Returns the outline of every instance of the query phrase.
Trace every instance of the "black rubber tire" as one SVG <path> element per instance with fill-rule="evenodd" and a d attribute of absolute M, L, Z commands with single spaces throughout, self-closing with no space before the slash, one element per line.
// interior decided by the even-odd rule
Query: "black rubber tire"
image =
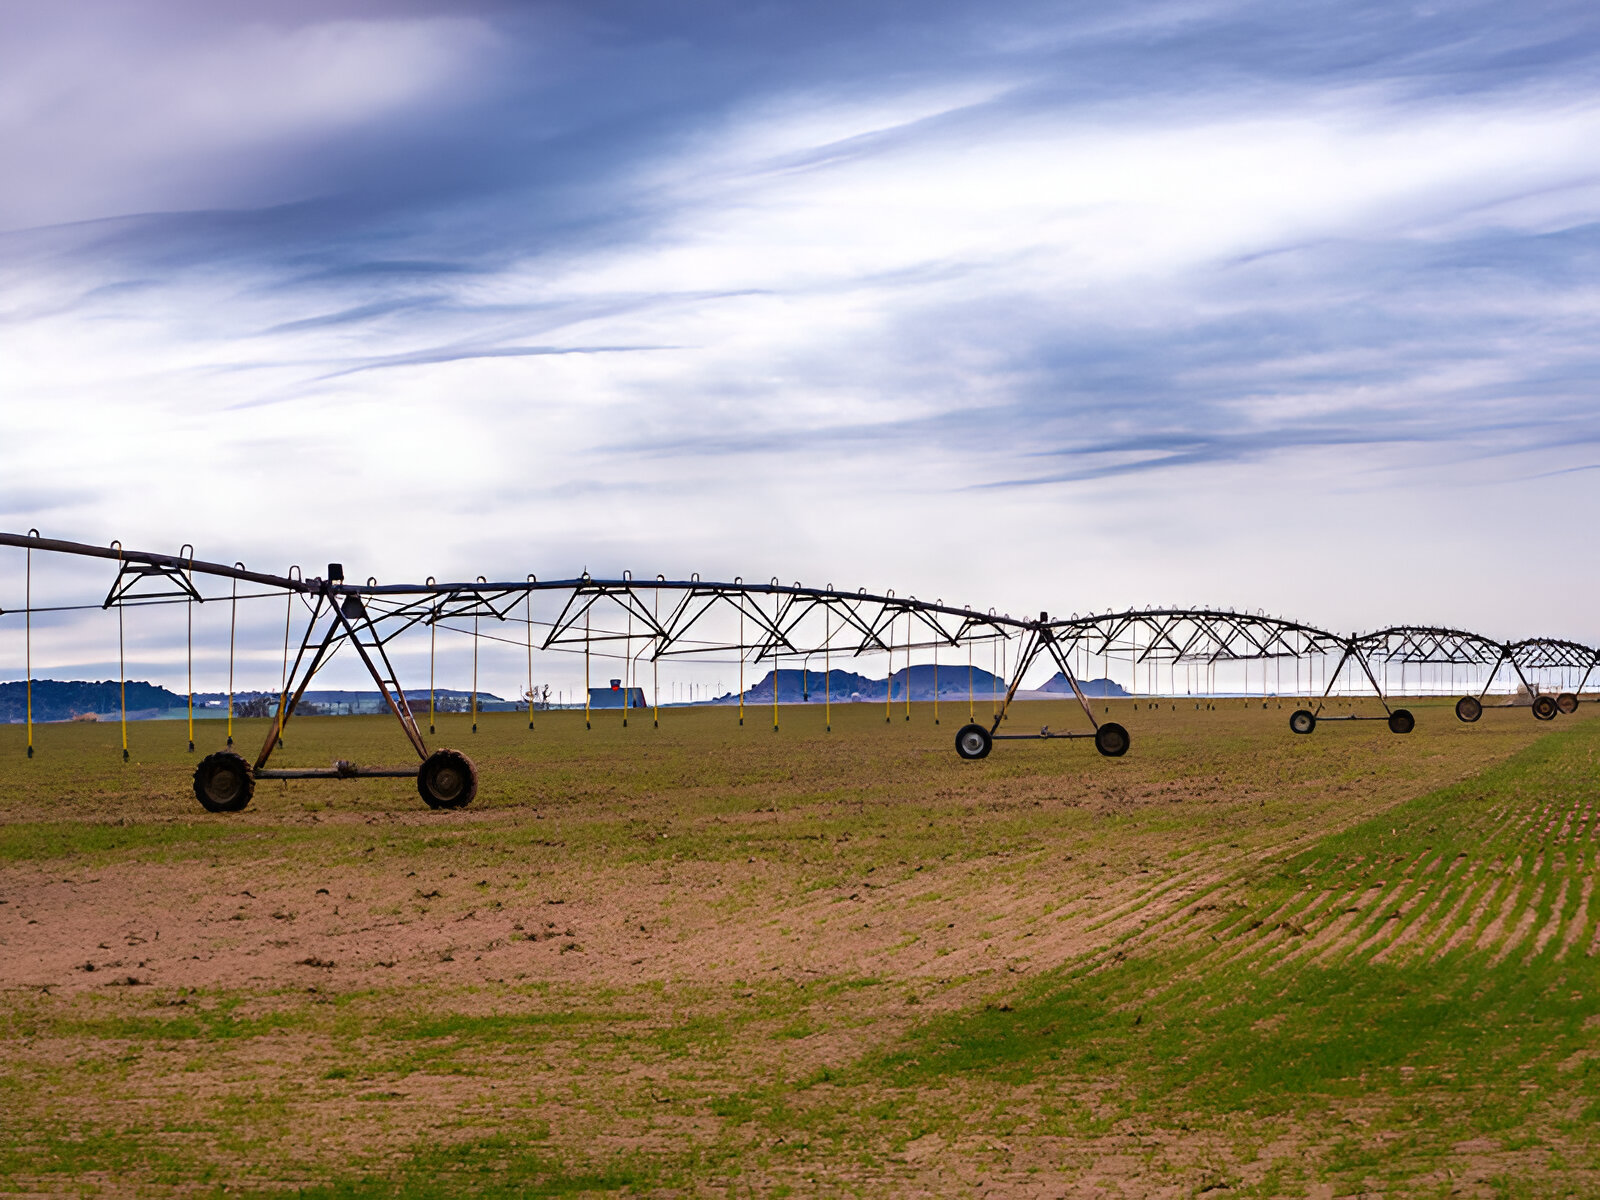
<path fill-rule="evenodd" d="M 432 809 L 458 809 L 467 806 L 475 798 L 478 782 L 475 766 L 466 755 L 451 749 L 439 749 L 430 754 L 417 771 L 417 788 L 420 796 Z"/>
<path fill-rule="evenodd" d="M 1458 700 L 1455 706 L 1455 712 L 1459 720 L 1465 723 L 1473 723 L 1479 720 L 1482 715 L 1483 709 L 1481 702 L 1476 697 L 1466 696 Z"/>
<path fill-rule="evenodd" d="M 1577 695 L 1572 693 L 1561 693 L 1556 698 L 1556 703 L 1560 713 L 1569 715 L 1575 712 L 1579 706 L 1579 699 Z"/>
<path fill-rule="evenodd" d="M 1403 709 L 1395 709 L 1389 715 L 1387 724 L 1391 732 L 1398 734 L 1409 734 L 1415 729 L 1415 718 L 1409 710 Z"/>
<path fill-rule="evenodd" d="M 992 738 L 989 730 L 982 726 L 974 723 L 963 726 L 956 734 L 955 745 L 958 755 L 964 760 L 978 760 L 986 757 L 992 749 Z"/>
<path fill-rule="evenodd" d="M 1316 715 L 1309 710 L 1300 709 L 1293 712 L 1289 719 L 1289 726 L 1292 732 L 1302 735 L 1308 735 L 1315 731 L 1317 720 Z"/>
<path fill-rule="evenodd" d="M 1094 739 L 1096 748 L 1102 756 L 1114 758 L 1124 756 L 1130 747 L 1131 739 L 1127 730 L 1120 724 L 1113 722 L 1099 724 Z"/>
<path fill-rule="evenodd" d="M 1534 699 L 1532 707 L 1533 716 L 1538 720 L 1545 721 L 1553 720 L 1559 711 L 1555 698 L 1546 694 L 1541 694 Z"/>
<path fill-rule="evenodd" d="M 252 798 L 255 780 L 249 762 L 234 751 L 221 751 L 206 756 L 196 767 L 193 777 L 194 792 L 202 807 L 213 813 L 236 812 L 243 810 Z"/>

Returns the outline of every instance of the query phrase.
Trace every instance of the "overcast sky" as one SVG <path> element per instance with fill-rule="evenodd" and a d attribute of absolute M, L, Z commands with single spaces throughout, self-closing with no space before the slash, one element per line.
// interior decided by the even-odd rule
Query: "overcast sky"
<path fill-rule="evenodd" d="M 342 559 L 355 577 L 616 573 L 793 578 L 1021 611 L 1184 603 L 1263 608 L 1345 631 L 1410 620 L 1600 641 L 1592 535 L 1600 485 L 1600 13 L 1591 2 L 1452 3 L 662 4 L 200 3 L 0 4 L 0 527 L 164 551 L 192 541 L 202 556 L 272 569 Z M 18 579 L 8 551 L 1 605 Z"/>

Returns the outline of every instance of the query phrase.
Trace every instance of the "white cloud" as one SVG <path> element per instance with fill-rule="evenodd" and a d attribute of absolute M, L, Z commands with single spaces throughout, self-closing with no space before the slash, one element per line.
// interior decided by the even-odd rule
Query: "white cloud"
<path fill-rule="evenodd" d="M 680 159 L 634 182 L 678 215 L 647 248 L 631 245 L 575 263 L 567 276 L 546 282 L 546 291 L 702 290 L 753 287 L 818 287 L 940 264 L 964 263 L 1041 285 L 1076 289 L 1173 274 L 1206 263 L 1315 239 L 1404 235 L 1452 221 L 1451 232 L 1516 221 L 1515 204 L 1530 191 L 1576 188 L 1593 180 L 1592 146 L 1600 143 L 1600 103 L 1551 105 L 1536 98 L 1428 106 L 1397 104 L 1369 91 L 1297 102 L 1282 99 L 1271 116 L 1116 108 L 1009 114 L 1005 106 L 977 121 L 916 131 L 863 152 L 831 156 L 826 140 L 798 147 L 795 120 L 779 115 L 731 130 L 728 142 L 744 151 L 735 159 L 724 148 Z M 957 108 L 911 106 L 905 126 Z M 1569 214 L 1592 217 L 1585 192 L 1569 191 Z M 770 170 L 803 150 L 812 151 L 817 165 Z M 884 129 L 876 108 L 845 128 Z"/>
<path fill-rule="evenodd" d="M 1405 100 L 1372 85 L 1052 105 L 996 74 L 973 83 L 796 87 L 633 156 L 587 194 L 596 228 L 540 219 L 541 184 L 512 184 L 358 231 L 382 258 L 442 258 L 471 236 L 490 248 L 456 274 L 322 273 L 361 256 L 334 235 L 170 270 L 47 253 L 1 268 L 4 524 L 159 548 L 190 536 L 207 555 L 269 563 L 328 556 L 381 578 L 634 570 L 862 584 L 1006 609 L 1084 610 L 1151 601 L 1265 606 L 1345 629 L 1416 617 L 1501 633 L 1600 634 L 1554 600 L 1600 583 L 1566 548 L 1597 515 L 1588 474 L 1548 477 L 1595 455 L 1583 377 L 1592 365 L 1594 296 L 1586 280 L 1549 281 L 1531 257 L 1499 270 L 1445 261 L 1468 241 L 1566 232 L 1600 218 L 1592 167 L 1600 102 L 1536 91 Z M 79 75 L 104 62 L 102 86 L 82 93 L 26 79 L 0 85 L 0 121 L 43 131 L 11 154 L 36 177 L 11 202 L 56 219 L 166 206 L 294 199 L 320 183 L 291 153 L 221 173 L 214 165 L 403 120 L 478 80 L 493 35 L 467 20 L 244 29 L 132 61 L 93 41 Z M 530 175 L 560 166 L 556 148 L 531 142 Z M 77 499 L 41 514 L 25 498 L 65 492 Z M 983 485 L 1056 476 L 1075 482 L 1004 490 Z M 518 347 L 597 353 L 472 357 Z M 1105 478 L 1096 473 L 1148 463 L 1185 464 Z M 409 355 L 412 365 L 340 373 Z"/>
<path fill-rule="evenodd" d="M 0 175 L 9 181 L 0 195 L 0 229 L 155 211 L 285 203 L 317 194 L 318 180 L 295 169 L 293 159 L 310 145 L 325 144 L 476 88 L 471 65 L 492 47 L 492 35 L 481 22 L 468 18 L 335 20 L 290 27 L 261 24 L 220 30 L 206 38 L 166 40 L 141 30 L 132 11 L 108 13 L 93 32 L 71 27 L 43 43 L 18 42 L 0 56 Z"/>

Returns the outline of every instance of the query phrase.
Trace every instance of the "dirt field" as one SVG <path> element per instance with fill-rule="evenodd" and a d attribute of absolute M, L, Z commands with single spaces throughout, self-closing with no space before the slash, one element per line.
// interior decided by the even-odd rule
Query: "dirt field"
<path fill-rule="evenodd" d="M 531 733 L 522 714 L 441 718 L 438 739 L 475 757 L 483 788 L 469 811 L 428 812 L 406 781 L 263 784 L 246 813 L 211 817 L 193 801 L 181 724 L 135 725 L 133 764 L 121 764 L 115 726 L 46 726 L 28 762 L 19 727 L 0 727 L 0 1192 L 11 1194 L 547 1195 L 611 1190 L 680 1195 L 1600 1195 L 1600 990 L 1593 709 L 1543 726 L 1518 709 L 1462 727 L 1443 703 L 1417 702 L 1418 730 L 1403 738 L 1372 722 L 1291 735 L 1285 707 L 1109 704 L 1135 738 L 1127 758 L 1104 761 L 1085 743 L 1002 743 L 985 762 L 960 762 L 950 744 L 965 712 L 836 707 L 830 735 L 818 709 L 750 710 L 743 729 L 730 709 L 641 714 L 541 715 Z M 286 763 L 405 762 L 400 734 L 381 718 L 317 718 L 290 726 Z M 1067 705 L 1022 705 L 1009 728 L 1074 727 Z M 247 752 L 265 736 L 259 721 L 240 731 Z"/>

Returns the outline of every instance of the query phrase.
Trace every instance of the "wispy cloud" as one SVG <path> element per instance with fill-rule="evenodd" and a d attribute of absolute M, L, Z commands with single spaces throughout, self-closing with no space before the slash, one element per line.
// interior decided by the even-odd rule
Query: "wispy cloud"
<path fill-rule="evenodd" d="M 537 535 L 561 555 L 589 543 L 698 569 L 743 547 L 774 569 L 878 580 L 895 573 L 979 598 L 990 573 L 1016 571 L 1016 586 L 1137 588 L 1145 577 L 1103 547 L 1090 573 L 1035 559 L 1029 527 L 1118 527 L 1199 588 L 1214 555 L 1263 562 L 1293 522 L 1267 505 L 1250 536 L 1186 525 L 1190 495 L 1338 488 L 1381 511 L 1454 512 L 1462 489 L 1499 488 L 1506 512 L 1567 488 L 1516 551 L 1548 554 L 1595 513 L 1581 482 L 1600 431 L 1600 171 L 1600 21 L 1586 4 L 1224 3 L 1040 5 L 379 5 L 103 6 L 81 20 L 46 8 L 0 16 L 0 173 L 19 183 L 0 198 L 0 396 L 9 420 L 0 462 L 12 511 L 60 504 L 95 536 L 191 529 L 256 556 L 325 535 L 328 505 L 350 515 L 351 559 L 431 546 L 465 555 L 459 514 L 470 510 L 485 545 Z M 447 463 L 437 504 L 397 511 L 375 480 L 437 476 Z M 194 495 L 272 496 L 272 545 L 255 543 L 251 515 L 193 501 Z M 995 515 L 982 547 L 951 556 L 945 522 Z M 1370 558 L 1370 532 L 1332 522 L 1318 535 Z M 1506 528 L 1485 504 L 1472 537 L 1493 538 Z"/>

